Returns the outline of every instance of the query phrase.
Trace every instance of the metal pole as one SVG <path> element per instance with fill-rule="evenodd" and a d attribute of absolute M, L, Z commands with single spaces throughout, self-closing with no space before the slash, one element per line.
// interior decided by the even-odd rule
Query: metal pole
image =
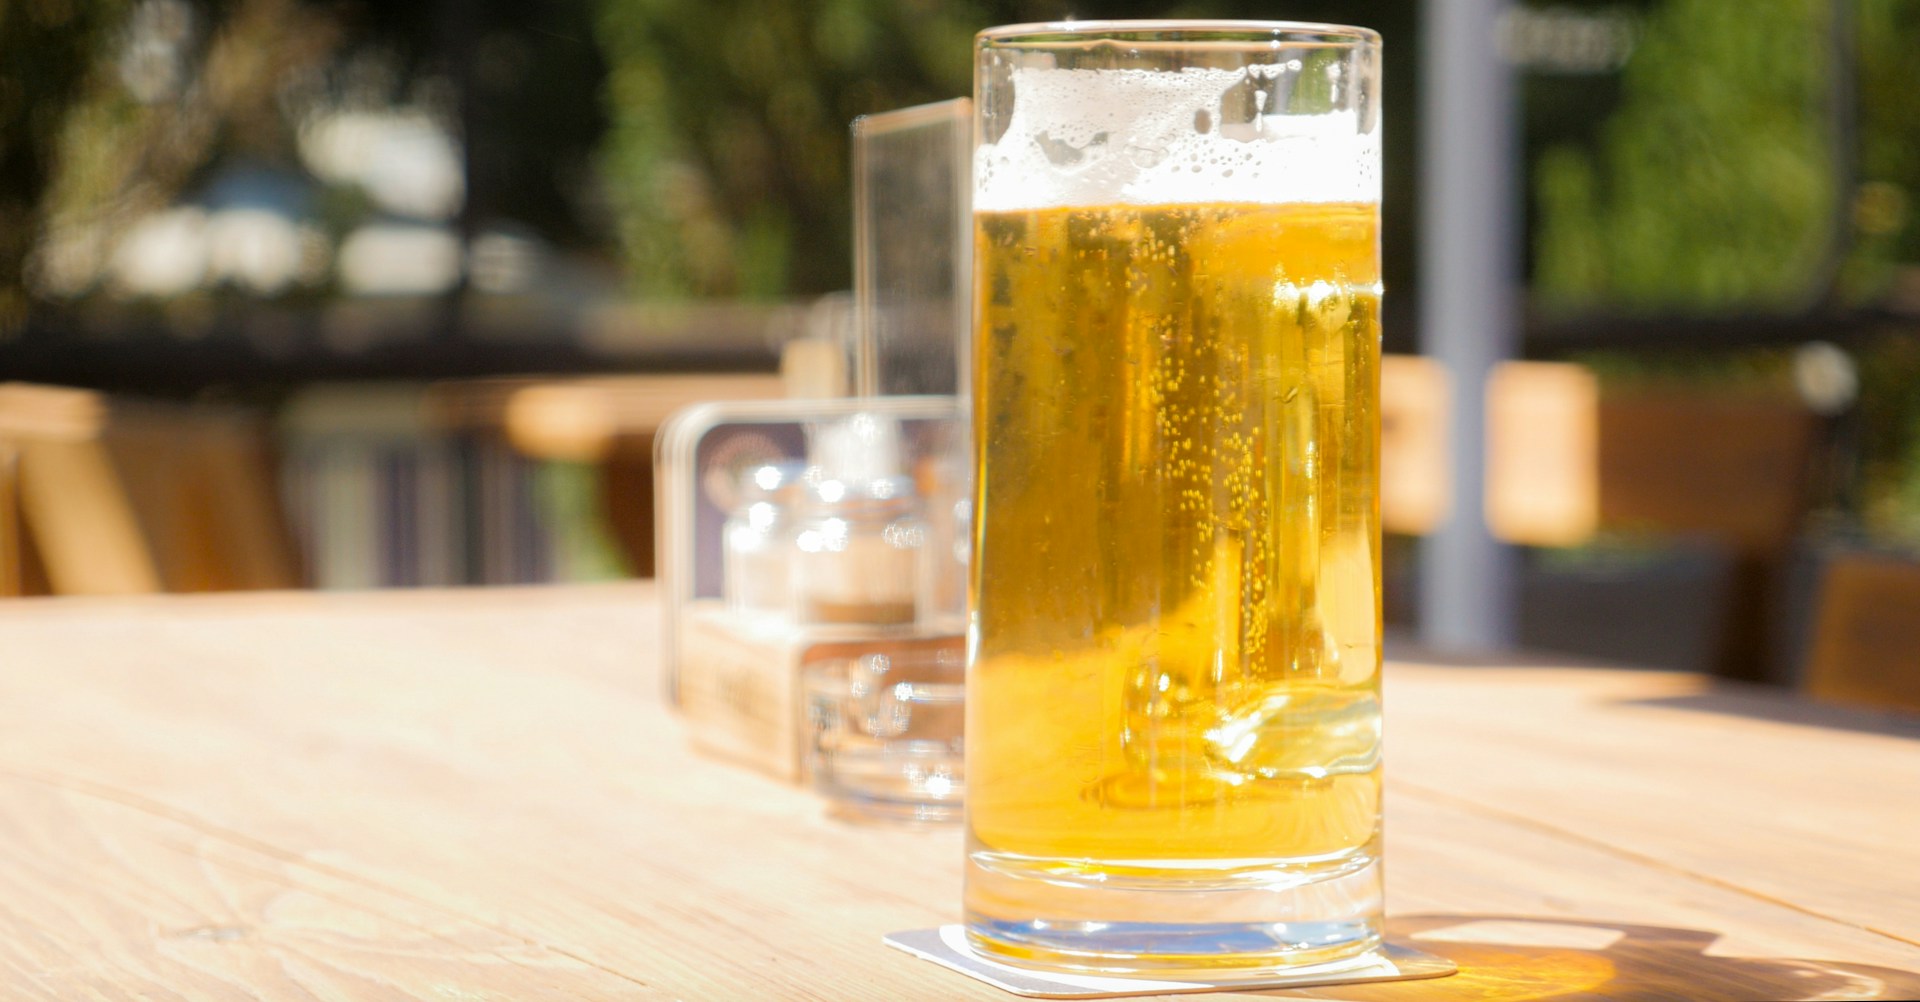
<path fill-rule="evenodd" d="M 1519 219 L 1524 188 L 1518 166 L 1518 123 L 1512 75 L 1499 50 L 1497 36 L 1504 0 L 1426 0 L 1423 11 L 1421 249 L 1421 348 L 1446 366 L 1453 379 L 1453 400 L 1447 434 L 1453 473 L 1451 513 L 1424 542 L 1420 564 L 1419 615 L 1421 642 L 1437 650 L 1487 650 L 1513 646 L 1518 634 L 1518 554 L 1490 536 L 1484 516 L 1485 470 L 1485 381 L 1493 365 L 1516 354 L 1519 344 Z"/>

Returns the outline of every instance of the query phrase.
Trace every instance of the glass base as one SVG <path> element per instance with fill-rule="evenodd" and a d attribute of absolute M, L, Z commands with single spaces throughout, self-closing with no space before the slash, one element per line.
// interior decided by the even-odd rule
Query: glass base
<path fill-rule="evenodd" d="M 1109 973 L 1149 972 L 1164 976 L 1197 975 L 1229 969 L 1263 969 L 1320 964 L 1359 955 L 1380 945 L 1379 923 L 1368 919 L 1333 922 L 1248 924 L 1244 923 L 1081 923 L 1058 925 L 1040 921 L 1025 923 L 982 922 L 970 914 L 967 936 L 973 948 L 1006 964 L 1037 968 Z"/>
<path fill-rule="evenodd" d="M 1112 998 L 1192 992 L 1222 991 L 1243 992 L 1277 988 L 1302 988 L 1442 977 L 1456 972 L 1456 966 L 1449 960 L 1392 942 L 1353 957 L 1334 962 L 1259 969 L 1214 969 L 1202 975 L 1171 977 L 1163 973 L 1123 974 L 1071 972 L 1012 966 L 978 953 L 969 943 L 960 924 L 936 928 L 901 931 L 882 937 L 888 946 L 1007 992 L 1034 998 L 1067 999 Z"/>
<path fill-rule="evenodd" d="M 931 742 L 901 742 L 875 747 L 847 747 L 817 750 L 810 764 L 814 789 L 829 799 L 838 813 L 861 819 L 945 824 L 959 822 L 963 816 L 963 760 L 950 746 Z"/>
<path fill-rule="evenodd" d="M 1090 867 L 1085 860 L 1046 860 L 983 852 L 969 854 L 965 932 L 973 948 L 1004 963 L 1043 969 L 1115 973 L 1195 974 L 1232 969 L 1278 968 L 1327 963 L 1362 954 L 1381 945 L 1383 903 L 1380 867 L 1375 846 L 1328 859 L 1267 861 L 1125 861 Z"/>
<path fill-rule="evenodd" d="M 960 803 L 931 800 L 897 799 L 881 796 L 871 796 L 860 790 L 816 784 L 816 791 L 829 798 L 829 815 L 849 822 L 889 824 L 912 826 L 955 826 L 963 819 L 963 809 Z"/>

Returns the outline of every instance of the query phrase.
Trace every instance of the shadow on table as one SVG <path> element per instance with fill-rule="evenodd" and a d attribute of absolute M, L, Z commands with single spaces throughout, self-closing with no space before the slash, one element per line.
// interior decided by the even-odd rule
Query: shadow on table
<path fill-rule="evenodd" d="M 1777 689 L 1732 684 L 1717 686 L 1708 691 L 1681 695 L 1623 701 L 1622 705 L 1643 706 L 1739 716 L 1780 723 L 1920 739 L 1920 714 L 1816 703 Z"/>
<path fill-rule="evenodd" d="M 1336 999 L 1363 1002 L 1411 999 L 1495 1002 L 1542 999 L 1685 1000 L 1704 1002 L 1762 999 L 1920 999 L 1920 974 L 1883 967 L 1820 960 L 1733 958 L 1705 954 L 1719 937 L 1713 932 L 1651 926 L 1562 922 L 1504 916 L 1422 915 L 1388 919 L 1388 937 L 1456 962 L 1460 973 L 1434 980 L 1250 993 L 1279 998 Z"/>

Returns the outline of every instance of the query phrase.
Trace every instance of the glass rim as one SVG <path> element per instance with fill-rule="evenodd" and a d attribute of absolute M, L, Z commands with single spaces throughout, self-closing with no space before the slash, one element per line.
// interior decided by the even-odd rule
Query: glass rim
<path fill-rule="evenodd" d="M 1270 20 L 1142 19 L 1038 22 L 996 26 L 977 32 L 976 41 L 980 47 L 1036 48 L 1083 47 L 1106 42 L 1121 42 L 1157 48 L 1272 47 L 1380 48 L 1380 33 L 1368 28 L 1327 23 Z"/>

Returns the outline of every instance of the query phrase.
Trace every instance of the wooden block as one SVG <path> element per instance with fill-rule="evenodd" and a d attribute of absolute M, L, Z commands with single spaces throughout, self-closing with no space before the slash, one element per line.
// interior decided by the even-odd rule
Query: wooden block
<path fill-rule="evenodd" d="M 1570 545 L 1592 535 L 1599 523 L 1599 388 L 1596 376 L 1583 366 L 1560 363 L 1514 362 L 1501 365 L 1490 374 L 1486 388 L 1486 465 L 1485 518 L 1494 535 L 1510 542 L 1547 546 Z"/>
<path fill-rule="evenodd" d="M 1430 531 L 1448 516 L 1451 496 L 1451 470 L 1446 431 L 1451 405 L 1451 384 L 1443 365 L 1423 356 L 1388 355 L 1381 359 L 1381 471 L 1380 502 L 1382 527 L 1389 532 L 1418 535 Z"/>
<path fill-rule="evenodd" d="M 697 748 L 791 782 L 803 781 L 806 749 L 802 679 L 809 665 L 874 653 L 903 653 L 910 650 L 945 651 L 962 658 L 965 638 L 957 635 L 822 629 L 750 631 L 740 629 L 718 600 L 690 602 L 680 618 L 678 681 L 679 702 Z"/>
<path fill-rule="evenodd" d="M 695 602 L 684 611 L 680 633 L 680 703 L 695 747 L 791 782 L 800 780 L 801 754 L 799 721 L 801 644 L 793 635 L 755 636 L 733 629 L 718 602 Z"/>
<path fill-rule="evenodd" d="M 1803 681 L 1806 692 L 1819 699 L 1920 712 L 1920 562 L 1892 557 L 1851 555 L 1832 558 L 1822 580 L 1814 635 Z"/>

